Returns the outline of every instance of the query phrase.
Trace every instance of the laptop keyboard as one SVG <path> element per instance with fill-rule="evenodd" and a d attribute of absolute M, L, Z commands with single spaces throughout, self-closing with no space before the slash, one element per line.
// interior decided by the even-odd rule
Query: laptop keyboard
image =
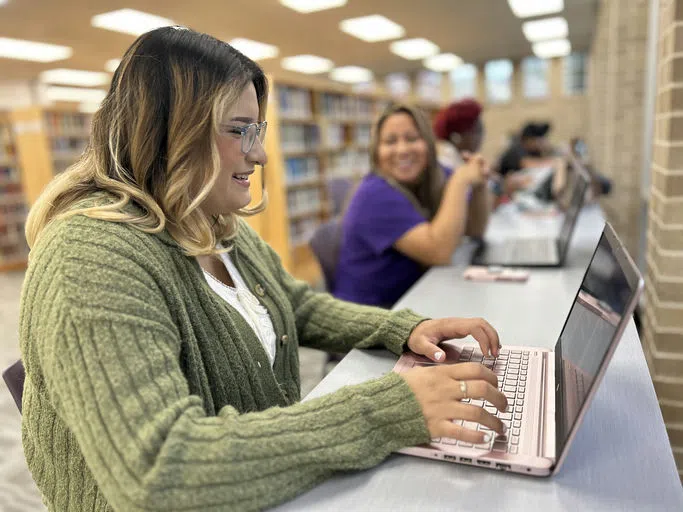
<path fill-rule="evenodd" d="M 468 346 L 463 349 L 457 362 L 477 362 L 482 364 L 493 371 L 498 379 L 498 388 L 508 399 L 508 412 L 500 412 L 491 404 L 481 400 L 465 399 L 461 402 L 485 408 L 489 412 L 500 419 L 507 426 L 507 434 L 500 436 L 487 427 L 476 423 L 459 420 L 453 422 L 470 429 L 483 431 L 492 435 L 492 440 L 488 443 L 476 445 L 450 438 L 435 438 L 432 442 L 497 452 L 517 454 L 519 449 L 521 425 L 526 395 L 526 389 L 529 355 L 527 351 L 511 351 L 501 348 L 499 358 L 486 356 L 477 348 Z"/>
<path fill-rule="evenodd" d="M 554 240 L 544 238 L 536 239 L 528 238 L 530 239 L 514 239 L 508 240 L 505 244 L 505 249 L 508 261 L 548 262 L 553 261 L 556 257 L 556 250 Z"/>

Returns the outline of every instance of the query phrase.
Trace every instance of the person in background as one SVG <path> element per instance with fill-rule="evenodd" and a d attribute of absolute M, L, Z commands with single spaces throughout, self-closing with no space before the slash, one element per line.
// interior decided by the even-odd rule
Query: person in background
<path fill-rule="evenodd" d="M 372 170 L 363 180 L 355 192 L 342 219 L 342 238 L 336 274 L 335 296 L 348 301 L 390 308 L 422 275 L 429 266 L 448 264 L 463 235 L 482 236 L 486 224 L 471 222 L 470 211 L 489 210 L 489 195 L 487 189 L 488 166 L 480 155 L 473 155 L 450 175 L 438 165 L 434 139 L 429 124 L 420 110 L 403 104 L 389 106 L 375 124 L 371 146 Z"/>
<path fill-rule="evenodd" d="M 481 116 L 483 107 L 474 99 L 463 99 L 448 106 L 438 113 L 433 124 L 433 129 L 436 139 L 437 160 L 444 167 L 452 171 L 464 164 L 465 160 L 462 156 L 478 153 L 482 145 L 485 131 Z"/>
<path fill-rule="evenodd" d="M 427 319 L 407 310 L 393 312 L 339 301 L 296 280 L 284 270 L 276 253 L 240 218 L 263 210 L 264 203 L 250 209 L 250 176 L 268 161 L 263 147 L 268 84 L 261 67 L 223 41 L 180 27 L 164 27 L 139 36 L 123 57 L 100 109 L 94 114 L 90 143 L 79 161 L 53 181 L 32 208 L 26 227 L 31 257 L 21 295 L 20 342 L 25 370 L 22 428 L 25 457 L 48 509 L 96 511 L 261 510 L 285 501 L 341 471 L 373 467 L 395 450 L 445 436 L 480 445 L 492 436 L 457 424 L 452 420 L 476 421 L 501 434 L 505 426 L 485 409 L 461 401 L 464 397 L 488 401 L 504 412 L 508 401 L 497 389 L 497 377 L 482 365 L 469 363 L 421 368 L 348 387 L 300 404 L 298 344 L 336 351 L 382 345 L 397 354 L 409 349 L 434 361 L 445 359 L 439 341 L 474 335 L 485 355 L 500 353 L 496 331 L 484 319 Z M 474 162 L 462 176 L 482 174 Z"/>
<path fill-rule="evenodd" d="M 566 160 L 555 153 L 547 138 L 551 127 L 549 123 L 527 123 L 521 131 L 519 137 L 515 138 L 499 160 L 497 171 L 503 178 L 503 191 L 506 195 L 510 195 L 519 190 L 527 188 L 533 180 L 532 177 L 518 172 L 529 169 L 553 166 L 554 171 L 552 187 L 552 195 L 557 196 L 565 186 L 566 178 Z"/>

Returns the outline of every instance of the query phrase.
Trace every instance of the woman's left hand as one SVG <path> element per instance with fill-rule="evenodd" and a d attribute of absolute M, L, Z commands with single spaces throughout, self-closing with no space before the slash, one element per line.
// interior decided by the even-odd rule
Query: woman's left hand
<path fill-rule="evenodd" d="M 481 318 L 443 318 L 423 321 L 415 327 L 410 336 L 407 345 L 410 350 L 416 354 L 423 355 L 434 361 L 439 362 L 445 360 L 445 353 L 437 345 L 442 341 L 457 338 L 464 338 L 470 334 L 478 342 L 482 352 L 485 356 L 492 355 L 497 357 L 501 346 L 497 332 L 488 322 Z"/>

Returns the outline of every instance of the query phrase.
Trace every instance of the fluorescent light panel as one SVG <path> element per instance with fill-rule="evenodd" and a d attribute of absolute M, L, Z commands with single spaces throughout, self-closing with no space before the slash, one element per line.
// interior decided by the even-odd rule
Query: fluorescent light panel
<path fill-rule="evenodd" d="M 346 4 L 348 0 L 280 0 L 280 3 L 285 6 L 300 13 L 309 13 L 324 10 L 340 7 Z"/>
<path fill-rule="evenodd" d="M 532 42 L 536 42 L 548 40 L 566 38 L 568 35 L 568 25 L 566 19 L 562 17 L 554 17 L 533 21 L 525 22 L 522 27 L 523 32 L 528 41 Z"/>
<path fill-rule="evenodd" d="M 520 18 L 526 18 L 554 14 L 563 11 L 564 7 L 564 0 L 508 0 L 509 5 L 514 15 Z"/>
<path fill-rule="evenodd" d="M 109 59 L 105 64 L 105 68 L 108 72 L 113 73 L 114 73 L 120 64 L 121 63 L 121 59 Z"/>
<path fill-rule="evenodd" d="M 335 68 L 330 73 L 330 78 L 336 81 L 347 83 L 363 83 L 372 81 L 374 76 L 371 70 L 357 66 L 345 66 L 343 67 Z"/>
<path fill-rule="evenodd" d="M 571 53 L 571 45 L 569 41 L 565 39 L 559 39 L 561 40 L 556 40 L 540 42 L 533 44 L 533 52 L 537 57 L 546 59 L 565 56 Z"/>
<path fill-rule="evenodd" d="M 403 27 L 383 16 L 379 15 L 372 15 L 362 17 L 343 20 L 338 26 L 343 32 L 367 42 L 376 42 L 399 38 L 405 36 L 405 31 Z"/>
<path fill-rule="evenodd" d="M 447 72 L 452 70 L 462 64 L 462 59 L 457 55 L 450 53 L 443 53 L 425 59 L 423 63 L 428 69 L 438 72 Z"/>
<path fill-rule="evenodd" d="M 104 29 L 138 36 L 149 31 L 162 27 L 175 25 L 175 22 L 169 19 L 132 9 L 126 8 L 96 15 L 91 20 L 92 26 Z"/>
<path fill-rule="evenodd" d="M 0 57 L 12 59 L 39 62 L 52 62 L 66 59 L 72 56 L 73 52 L 71 47 L 50 44 L 32 41 L 0 37 Z"/>
<path fill-rule="evenodd" d="M 279 50 L 276 46 L 244 38 L 237 38 L 230 41 L 229 44 L 248 57 L 253 60 L 259 60 L 277 57 Z"/>
<path fill-rule="evenodd" d="M 281 64 L 283 68 L 292 71 L 308 74 L 316 74 L 330 71 L 334 66 L 333 62 L 328 59 L 312 55 L 297 55 L 299 56 L 286 57 L 282 59 Z"/>
<path fill-rule="evenodd" d="M 408 60 L 414 60 L 426 58 L 435 55 L 440 51 L 439 47 L 427 39 L 420 38 L 397 41 L 390 44 L 390 49 L 393 53 L 402 57 Z"/>
<path fill-rule="evenodd" d="M 71 87 L 50 86 L 46 88 L 46 98 L 50 101 L 62 101 L 88 103 L 99 103 L 105 98 L 106 92 L 99 89 L 91 89 Z"/>
<path fill-rule="evenodd" d="M 78 70 L 60 68 L 44 71 L 40 73 L 40 80 L 44 83 L 53 84 L 72 85 L 90 87 L 105 85 L 110 81 L 109 75 L 104 72 L 98 72 Z"/>

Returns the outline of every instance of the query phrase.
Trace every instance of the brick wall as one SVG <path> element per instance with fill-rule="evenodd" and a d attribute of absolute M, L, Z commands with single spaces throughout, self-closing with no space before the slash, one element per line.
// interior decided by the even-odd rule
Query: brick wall
<path fill-rule="evenodd" d="M 643 345 L 655 386 L 680 475 L 683 481 L 683 0 L 661 0 L 659 18 L 656 109 L 651 172 L 647 234 L 645 309 L 642 339 Z"/>
<path fill-rule="evenodd" d="M 606 215 L 635 259 L 639 253 L 641 201 L 641 179 L 642 173 L 644 100 L 648 19 L 648 0 L 602 0 L 598 12 L 594 39 L 590 56 L 588 99 L 588 122 L 590 129 L 589 146 L 593 162 L 598 169 L 613 180 L 615 186 L 612 194 L 602 202 Z"/>

